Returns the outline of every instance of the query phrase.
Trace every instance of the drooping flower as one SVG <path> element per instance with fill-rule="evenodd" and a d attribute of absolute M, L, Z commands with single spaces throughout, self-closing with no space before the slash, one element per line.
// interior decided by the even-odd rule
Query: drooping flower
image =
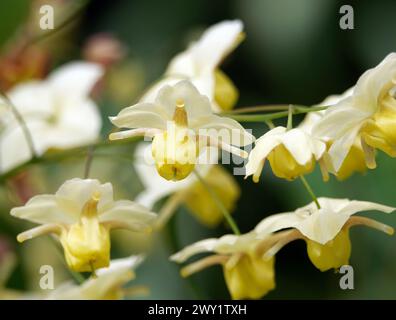
<path fill-rule="evenodd" d="M 335 106 L 328 108 L 322 120 L 314 126 L 313 130 L 314 136 L 328 136 L 333 142 L 328 152 L 330 156 L 335 172 L 339 171 L 351 148 L 358 139 L 365 156 L 366 164 L 368 168 L 376 168 L 374 149 L 380 149 L 392 157 L 396 157 L 396 132 L 395 128 L 396 120 L 395 78 L 396 74 L 396 53 L 391 53 L 376 67 L 365 72 L 359 79 L 350 95 L 338 102 Z"/>
<path fill-rule="evenodd" d="M 165 85 L 173 85 L 181 80 L 186 79 L 191 81 L 201 93 L 207 96 L 211 100 L 213 109 L 215 112 L 232 109 L 238 98 L 238 91 L 230 79 L 218 68 L 225 57 L 240 43 L 243 38 L 243 25 L 241 21 L 237 20 L 231 21 L 224 21 L 214 25 L 207 29 L 199 40 L 191 44 L 186 51 L 182 52 L 172 59 L 165 73 L 164 78 L 157 83 L 143 96 L 142 101 L 147 102 L 154 102 L 159 90 Z"/>
<path fill-rule="evenodd" d="M 20 243 L 38 236 L 49 234 L 57 235 L 63 247 L 66 261 L 71 269 L 78 272 L 92 271 L 109 265 L 110 257 L 110 229 L 121 228 L 137 232 L 149 231 L 156 215 L 141 205 L 128 200 L 113 201 L 113 189 L 111 183 L 101 184 L 98 180 L 90 179 L 81 179 L 75 178 L 64 183 L 54 195 L 38 195 L 29 200 L 24 206 L 11 209 L 11 215 L 18 218 L 28 220 L 42 225 L 19 234 L 17 238 Z"/>
<path fill-rule="evenodd" d="M 324 170 L 331 172 L 340 180 L 344 180 L 350 177 L 353 173 L 357 172 L 364 173 L 367 169 L 364 152 L 361 145 L 359 138 L 356 138 L 342 164 L 338 172 L 334 172 L 332 163 L 326 153 L 323 158 L 323 163 L 327 169 Z M 321 111 L 313 112 L 308 113 L 298 127 L 299 128 L 307 132 L 308 134 L 313 135 L 312 128 L 318 123 L 319 123 L 325 114 L 325 110 Z M 344 93 L 340 95 L 331 95 L 318 105 L 323 106 L 333 106 L 343 99 L 344 99 L 351 95 L 353 91 L 352 87 Z M 321 140 L 326 143 L 327 151 L 334 142 L 328 136 L 317 136 L 316 138 Z"/>
<path fill-rule="evenodd" d="M 149 208 L 153 208 L 156 202 L 163 198 L 169 196 L 159 213 L 158 222 L 162 226 L 180 205 L 185 205 L 194 216 L 202 223 L 211 227 L 218 225 L 224 217 L 218 206 L 211 197 L 207 190 L 197 178 L 196 175 L 190 175 L 185 179 L 178 181 L 169 181 L 159 176 L 155 168 L 153 159 L 147 144 L 142 143 L 137 146 L 135 153 L 136 159 L 134 165 L 137 173 L 144 186 L 144 190 L 136 197 L 136 201 Z M 240 188 L 230 173 L 227 172 L 222 166 L 217 164 L 217 156 L 215 151 L 213 152 L 208 151 L 201 154 L 196 165 L 196 171 L 206 182 L 229 212 L 233 210 L 240 193 Z"/>
<path fill-rule="evenodd" d="M 126 289 L 122 287 L 135 278 L 134 269 L 142 262 L 143 258 L 142 256 L 131 256 L 127 258 L 112 260 L 108 268 L 100 269 L 96 271 L 97 278 L 90 278 L 80 285 L 68 282 L 61 285 L 44 298 L 47 300 L 118 300 L 122 299 L 128 294 L 134 294 L 133 287 Z M 140 291 L 136 289 L 136 294 Z"/>
<path fill-rule="evenodd" d="M 101 127 L 101 116 L 93 100 L 89 98 L 89 94 L 94 85 L 103 74 L 102 68 L 96 64 L 81 62 L 74 62 L 65 65 L 53 72 L 46 80 L 21 83 L 8 92 L 8 96 L 21 115 L 31 134 L 36 155 L 41 155 L 51 149 L 62 149 L 75 147 L 94 142 L 98 138 Z M 29 146 L 22 128 L 11 112 L 8 112 L 5 127 L 0 136 L 0 171 L 7 171 L 28 160 L 33 156 L 30 151 Z"/>
<path fill-rule="evenodd" d="M 194 255 L 206 252 L 213 252 L 214 254 L 193 263 L 183 268 L 181 272 L 182 276 L 186 277 L 203 269 L 213 265 L 222 265 L 225 280 L 232 299 L 257 299 L 262 297 L 275 288 L 275 272 L 274 267 L 275 261 L 275 257 L 266 258 L 257 254 L 256 246 L 261 240 L 257 239 L 255 233 L 248 233 L 240 236 L 232 235 L 226 235 L 218 239 L 214 238 L 203 240 L 188 246 L 179 252 L 170 257 L 171 260 L 180 263 L 185 261 Z"/>
<path fill-rule="evenodd" d="M 243 128 L 239 123 L 232 119 L 215 115 L 211 109 L 211 105 L 207 97 L 200 94 L 196 88 L 187 80 L 178 82 L 175 86 L 165 86 L 160 90 L 154 103 L 140 103 L 124 109 L 115 117 L 111 118 L 112 123 L 121 128 L 131 129 L 110 134 L 110 140 L 123 139 L 136 136 L 152 137 L 152 152 L 158 172 L 162 177 L 168 180 L 181 180 L 187 177 L 194 169 L 199 155 L 206 147 L 211 146 L 217 147 L 242 157 L 247 157 L 247 152 L 235 147 L 247 146 L 253 142 L 254 137 Z"/>
<path fill-rule="evenodd" d="M 290 180 L 294 179 L 301 175 L 307 174 L 313 171 L 315 165 L 315 161 L 320 161 L 326 149 L 325 143 L 322 141 L 313 137 L 303 130 L 296 128 L 288 130 L 284 127 L 275 127 L 256 140 L 256 145 L 250 153 L 246 167 L 246 177 L 253 175 L 253 181 L 258 182 L 266 160 L 268 159 L 274 174 L 278 177 Z"/>
<path fill-rule="evenodd" d="M 320 208 L 319 210 L 314 202 L 292 212 L 283 213 L 270 216 L 261 221 L 254 230 L 258 236 L 262 233 L 264 238 L 270 233 L 285 229 L 293 228 L 290 230 L 283 231 L 273 236 L 278 240 L 269 248 L 268 241 L 257 247 L 257 253 L 269 258 L 276 254 L 283 246 L 292 241 L 299 239 L 306 240 L 308 255 L 311 261 L 319 270 L 324 271 L 342 266 L 348 264 L 351 252 L 351 244 L 349 236 L 349 230 L 352 226 L 359 225 L 364 225 L 384 232 L 390 235 L 394 232 L 393 228 L 377 221 L 363 216 L 354 216 L 354 214 L 363 211 L 375 210 L 389 213 L 395 210 L 395 208 L 370 202 L 344 199 L 318 198 Z"/>

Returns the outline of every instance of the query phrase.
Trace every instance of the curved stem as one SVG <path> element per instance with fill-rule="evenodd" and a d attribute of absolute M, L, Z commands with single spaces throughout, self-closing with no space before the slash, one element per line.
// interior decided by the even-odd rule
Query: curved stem
<path fill-rule="evenodd" d="M 88 179 L 90 174 L 90 170 L 92 166 L 93 159 L 95 148 L 94 146 L 90 146 L 89 148 L 88 146 L 87 156 L 84 171 L 84 179 Z"/>
<path fill-rule="evenodd" d="M 33 158 L 18 166 L 0 175 L 0 184 L 4 182 L 8 179 L 14 176 L 27 169 L 31 166 L 37 164 L 47 163 L 51 163 L 72 158 L 77 157 L 82 157 L 86 156 L 86 152 L 87 148 L 91 147 L 100 148 L 106 148 L 115 146 L 126 145 L 137 141 L 137 138 L 128 139 L 116 141 L 102 141 L 84 146 L 63 150 L 56 152 L 47 153 L 40 157 Z"/>
<path fill-rule="evenodd" d="M 280 112 L 273 113 L 267 114 L 259 114 L 255 115 L 243 114 L 224 114 L 224 116 L 231 118 L 240 122 L 265 122 L 269 120 L 279 119 L 281 118 L 288 117 L 289 113 L 289 111 L 282 111 Z M 293 115 L 319 111 L 327 109 L 327 107 L 320 106 L 320 107 L 295 108 L 292 113 Z"/>
<path fill-rule="evenodd" d="M 194 170 L 194 174 L 196 175 L 198 179 L 207 190 L 210 196 L 215 203 L 218 207 L 224 216 L 227 222 L 231 228 L 234 233 L 234 234 L 239 235 L 241 234 L 239 229 L 236 223 L 229 212 L 228 211 L 223 204 L 219 199 L 216 194 L 208 184 L 201 176 L 196 170 Z"/>
<path fill-rule="evenodd" d="M 318 209 L 321 209 L 321 207 L 317 199 L 317 198 L 309 184 L 303 175 L 300 175 L 300 179 L 302 182 L 307 191 L 308 192 L 315 203 Z"/>
<path fill-rule="evenodd" d="M 260 112 L 279 111 L 288 110 L 288 109 L 290 105 L 260 105 L 258 106 L 244 107 L 236 109 L 230 111 L 222 112 L 225 114 L 232 114 L 251 113 Z M 293 107 L 297 109 L 300 108 L 309 108 L 308 106 L 300 105 L 293 105 Z"/>
<path fill-rule="evenodd" d="M 289 105 L 288 111 L 287 126 L 287 130 L 291 130 L 293 127 L 293 120 L 292 122 L 294 107 L 293 109 L 293 105 Z"/>
<path fill-rule="evenodd" d="M 0 91 L 1 97 L 2 95 L 6 103 L 9 107 L 21 128 L 24 136 L 28 145 L 29 150 L 33 158 L 37 158 L 37 155 L 34 146 L 34 144 L 32 136 L 28 128 L 24 119 L 21 114 L 18 110 L 17 108 L 12 102 L 6 93 L 2 91 Z"/>

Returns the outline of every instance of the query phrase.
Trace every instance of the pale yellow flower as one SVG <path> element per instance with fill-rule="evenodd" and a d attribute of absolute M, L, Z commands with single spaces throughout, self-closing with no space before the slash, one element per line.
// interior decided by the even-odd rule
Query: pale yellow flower
<path fill-rule="evenodd" d="M 228 76 L 221 71 L 219 67 L 224 58 L 236 48 L 243 38 L 243 25 L 241 21 L 237 20 L 223 21 L 212 26 L 206 30 L 198 41 L 191 44 L 186 51 L 180 53 L 171 60 L 163 78 L 147 91 L 141 101 L 148 102 L 154 102 L 159 90 L 165 85 L 173 85 L 181 80 L 186 79 L 191 81 L 201 93 L 205 95 L 211 100 L 213 109 L 215 112 L 232 109 L 238 98 L 238 91 Z"/>
<path fill-rule="evenodd" d="M 313 137 L 303 130 L 296 128 L 288 130 L 284 127 L 276 127 L 265 134 L 256 140 L 256 145 L 250 153 L 246 167 L 246 177 L 253 175 L 253 181 L 258 182 L 266 160 L 267 158 L 274 174 L 278 177 L 283 178 L 288 180 L 292 180 L 302 175 L 312 172 L 315 165 L 315 161 L 319 161 L 322 157 L 326 149 L 325 143 L 322 141 Z"/>
<path fill-rule="evenodd" d="M 292 230 L 283 231 L 272 237 L 278 241 L 269 249 L 268 243 L 264 242 L 257 248 L 257 252 L 265 257 L 269 258 L 273 256 L 285 245 L 290 242 L 299 239 L 306 240 L 308 255 L 311 261 L 319 270 L 323 271 L 349 264 L 349 260 L 351 252 L 351 245 L 349 237 L 349 228 L 356 225 L 363 225 L 380 230 L 390 235 L 394 232 L 393 228 L 374 220 L 361 216 L 352 216 L 356 213 L 363 211 L 368 211 L 375 210 L 389 213 L 395 210 L 395 208 L 370 202 L 344 199 L 318 198 L 321 209 L 319 210 L 314 202 L 306 206 L 290 212 L 273 215 L 266 218 L 258 224 L 254 231 L 259 239 L 261 233 L 264 240 L 268 234 L 281 230 L 292 228 Z"/>
<path fill-rule="evenodd" d="M 257 254 L 256 245 L 262 241 L 256 237 L 255 233 L 248 233 L 240 236 L 232 235 L 226 235 L 217 239 L 215 238 L 203 240 L 188 246 L 179 252 L 171 256 L 170 259 L 176 262 L 181 263 L 193 256 L 200 253 L 207 252 L 213 252 L 214 254 L 193 263 L 183 268 L 181 272 L 182 276 L 186 277 L 203 269 L 213 265 L 222 265 L 225 280 L 232 299 L 257 299 L 262 297 L 275 288 L 275 271 L 274 269 L 275 257 L 265 258 Z"/>
<path fill-rule="evenodd" d="M 335 172 L 331 161 L 326 153 L 323 158 L 324 159 L 323 163 L 328 171 L 332 173 L 340 180 L 344 180 L 350 177 L 353 173 L 357 172 L 364 173 L 367 169 L 365 155 L 360 139 L 357 137 L 352 145 L 341 166 L 337 173 Z M 313 134 L 312 130 L 314 126 L 322 120 L 326 112 L 324 109 L 323 111 L 311 112 L 308 113 L 298 127 L 311 135 Z M 347 91 L 340 95 L 331 95 L 318 105 L 321 106 L 332 106 L 336 104 L 340 101 L 352 95 L 353 91 L 353 87 L 347 90 Z M 319 139 L 326 143 L 327 150 L 329 150 L 333 143 L 332 139 L 326 136 L 315 136 Z"/>
<path fill-rule="evenodd" d="M 112 123 L 121 128 L 133 129 L 110 134 L 110 140 L 123 139 L 138 136 L 152 137 L 152 152 L 158 172 L 162 177 L 168 180 L 181 180 L 187 177 L 194 170 L 199 154 L 208 146 L 216 147 L 246 158 L 248 153 L 238 148 L 253 143 L 254 137 L 249 133 L 235 120 L 225 117 L 220 117 L 212 112 L 211 105 L 207 97 L 200 94 L 196 88 L 188 81 L 181 81 L 173 86 L 165 86 L 160 90 L 154 103 L 139 103 L 123 110 L 115 117 L 111 118 Z"/>
<path fill-rule="evenodd" d="M 118 300 L 122 299 L 126 296 L 135 293 L 133 287 L 126 289 L 122 287 L 135 278 L 134 269 L 142 262 L 143 258 L 142 256 L 132 256 L 127 258 L 112 260 L 109 267 L 104 269 L 98 269 L 96 272 L 97 278 L 90 278 L 80 285 L 69 282 L 64 283 L 57 288 L 51 293 L 44 297 L 45 300 Z M 138 288 L 135 288 L 137 294 L 139 292 Z"/>
<path fill-rule="evenodd" d="M 110 259 L 110 230 L 116 228 L 128 229 L 135 232 L 149 231 L 156 215 L 144 207 L 129 200 L 113 201 L 113 189 L 111 183 L 101 184 L 98 180 L 90 179 L 80 179 L 76 178 L 65 182 L 54 195 L 38 195 L 29 200 L 24 206 L 12 209 L 10 215 L 42 225 L 26 231 L 18 235 L 17 240 L 21 242 L 46 234 L 53 234 L 58 236 L 63 247 L 67 264 L 73 271 L 84 272 L 108 266 Z"/>
<path fill-rule="evenodd" d="M 330 156 L 335 173 L 339 171 L 351 148 L 358 139 L 365 156 L 366 164 L 368 168 L 376 168 L 374 149 L 380 149 L 392 157 L 396 157 L 396 101 L 395 97 L 396 77 L 396 53 L 391 53 L 376 67 L 367 71 L 361 76 L 349 95 L 327 110 L 323 118 L 313 127 L 313 134 L 316 136 L 322 136 L 329 137 L 333 142 L 328 152 Z"/>
<path fill-rule="evenodd" d="M 65 65 L 51 73 L 47 79 L 24 82 L 11 89 L 7 94 L 21 115 L 31 135 L 36 155 L 40 156 L 50 149 L 66 149 L 80 146 L 95 142 L 99 136 L 102 124 L 100 113 L 96 105 L 89 95 L 94 86 L 103 74 L 102 68 L 96 64 L 84 62 L 73 62 Z M 0 171 L 7 171 L 28 160 L 32 157 L 27 140 L 22 128 L 8 107 L 8 113 L 0 112 L 4 118 L 4 129 L 0 133 Z"/>

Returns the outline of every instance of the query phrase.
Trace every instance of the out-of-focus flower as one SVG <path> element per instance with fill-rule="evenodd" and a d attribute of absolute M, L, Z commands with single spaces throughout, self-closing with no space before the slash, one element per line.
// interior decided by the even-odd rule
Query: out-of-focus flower
<path fill-rule="evenodd" d="M 331 159 L 325 153 L 324 159 L 327 171 L 334 173 L 339 180 L 344 180 L 350 177 L 355 172 L 364 173 L 367 168 L 365 159 L 365 155 L 358 136 L 355 140 L 339 170 L 335 173 L 332 167 Z M 325 110 L 321 111 L 308 113 L 298 127 L 303 130 L 312 135 L 312 128 L 322 119 L 325 114 Z M 328 97 L 318 105 L 323 106 L 332 106 L 351 95 L 353 91 L 352 87 L 344 93 L 340 95 L 332 95 Z M 333 142 L 329 137 L 323 136 L 317 138 L 325 142 L 328 150 L 331 146 Z"/>
<path fill-rule="evenodd" d="M 366 164 L 368 168 L 376 168 L 374 149 L 380 149 L 392 157 L 396 157 L 396 129 L 395 131 L 396 119 L 395 78 L 396 72 L 396 53 L 391 53 L 376 67 L 365 72 L 359 79 L 350 95 L 338 102 L 335 106 L 328 108 L 323 118 L 313 127 L 313 134 L 316 136 L 322 136 L 329 137 L 333 142 L 328 152 L 330 156 L 335 172 L 339 171 L 351 148 L 358 139 L 365 156 Z"/>
<path fill-rule="evenodd" d="M 309 173 L 314 169 L 315 161 L 321 162 L 321 158 L 326 150 L 326 146 L 324 142 L 311 136 L 306 132 L 298 128 L 288 130 L 284 127 L 276 127 L 265 134 L 256 140 L 256 145 L 250 153 L 248 162 L 246 166 L 246 177 L 253 175 L 253 181 L 258 182 L 266 160 L 269 160 L 273 173 L 278 177 L 290 180 L 294 179 L 301 175 Z M 325 177 L 326 172 L 323 172 Z"/>
<path fill-rule="evenodd" d="M 134 270 L 143 260 L 143 256 L 132 256 L 127 258 L 112 260 L 108 268 L 96 270 L 97 277 L 89 279 L 80 285 L 68 282 L 61 285 L 44 298 L 47 300 L 116 300 L 123 299 L 126 295 L 133 294 L 133 288 L 124 289 L 123 286 L 135 278 Z M 140 289 L 135 292 L 139 293 Z"/>
<path fill-rule="evenodd" d="M 156 216 L 144 207 L 129 200 L 114 201 L 112 183 L 101 184 L 98 180 L 90 179 L 81 179 L 75 178 L 64 183 L 54 195 L 38 195 L 29 200 L 25 206 L 13 208 L 10 215 L 40 224 L 41 226 L 26 231 L 18 235 L 17 240 L 21 242 L 46 234 L 54 234 L 58 236 L 63 247 L 67 264 L 73 270 L 79 272 L 93 271 L 98 268 L 108 267 L 110 259 L 110 230 L 116 228 L 126 229 L 137 232 L 150 231 L 150 227 Z"/>
<path fill-rule="evenodd" d="M 126 53 L 126 49 L 121 42 L 113 35 L 109 33 L 99 33 L 89 38 L 86 43 L 83 49 L 83 55 L 85 60 L 103 65 L 106 68 L 118 62 L 124 58 Z"/>
<path fill-rule="evenodd" d="M 181 263 L 193 256 L 200 253 L 207 252 L 213 252 L 214 254 L 193 263 L 183 268 L 181 272 L 182 276 L 188 276 L 210 266 L 218 264 L 222 266 L 225 279 L 228 289 L 233 299 L 244 299 L 248 298 L 257 299 L 263 296 L 275 288 L 275 272 L 274 268 L 275 258 L 273 257 L 266 259 L 256 253 L 256 247 L 259 241 L 254 233 L 248 233 L 240 236 L 232 235 L 226 235 L 218 239 L 214 238 L 200 241 L 187 247 L 170 257 L 171 260 Z"/>
<path fill-rule="evenodd" d="M 395 208 L 370 202 L 344 199 L 318 198 L 321 209 L 318 209 L 314 202 L 292 212 L 277 214 L 266 218 L 258 224 L 254 231 L 259 237 L 262 233 L 264 238 L 270 233 L 284 229 L 293 228 L 294 230 L 285 231 L 277 235 L 277 242 L 269 249 L 264 241 L 265 251 L 262 246 L 258 246 L 257 250 L 260 255 L 264 252 L 264 256 L 269 258 L 276 254 L 283 246 L 290 242 L 299 239 L 306 240 L 308 255 L 311 261 L 319 270 L 324 271 L 344 265 L 348 264 L 351 252 L 351 245 L 349 235 L 349 228 L 356 225 L 363 225 L 380 230 L 390 235 L 394 232 L 393 228 L 375 220 L 360 216 L 351 216 L 360 211 L 376 210 L 389 213 L 395 210 Z"/>
<path fill-rule="evenodd" d="M 238 91 L 232 82 L 218 67 L 222 61 L 243 39 L 243 25 L 241 21 L 237 20 L 231 21 L 224 21 L 212 26 L 204 33 L 199 41 L 191 44 L 187 50 L 174 57 L 170 63 L 164 77 L 157 83 L 143 96 L 142 101 L 149 102 L 154 101 L 160 89 L 165 85 L 172 85 L 183 79 L 188 79 L 196 86 L 201 93 L 209 97 L 212 103 L 214 111 L 228 110 L 233 108 L 238 98 Z"/>
<path fill-rule="evenodd" d="M 247 146 L 253 142 L 254 137 L 249 133 L 235 120 L 213 114 L 210 103 L 207 97 L 200 94 L 191 82 L 184 80 L 173 86 L 165 86 L 160 90 L 154 103 L 140 103 L 124 109 L 115 117 L 111 118 L 112 123 L 121 128 L 133 129 L 110 134 L 110 141 L 138 136 L 152 137 L 152 152 L 158 172 L 162 177 L 168 180 L 181 180 L 187 177 L 194 169 L 200 152 L 209 146 L 217 147 L 242 157 L 247 157 L 247 152 L 235 147 Z"/>
<path fill-rule="evenodd" d="M 33 139 L 33 144 L 37 155 L 41 155 L 50 149 L 62 149 L 80 146 L 94 141 L 98 138 L 101 127 L 101 117 L 96 105 L 89 97 L 89 93 L 94 85 L 102 75 L 102 68 L 96 64 L 81 62 L 73 62 L 61 67 L 50 75 L 46 81 L 31 81 L 16 86 L 8 94 L 10 99 L 22 116 Z M 22 128 L 10 112 L 6 121 L 6 126 L 0 137 L 0 171 L 7 171 L 30 159 L 32 156 Z"/>
<path fill-rule="evenodd" d="M 148 144 L 140 143 L 135 152 L 136 160 L 134 164 L 137 173 L 144 186 L 144 190 L 136 197 L 136 201 L 149 208 L 153 208 L 156 202 L 169 195 L 169 199 L 165 203 L 158 219 L 158 223 L 164 224 L 180 205 L 185 205 L 190 211 L 201 223 L 212 227 L 217 225 L 224 219 L 223 215 L 218 206 L 211 197 L 208 191 L 197 178 L 194 174 L 180 181 L 168 181 L 159 176 L 156 171 L 155 166 L 151 164 L 154 160 L 151 156 Z M 230 213 L 232 212 L 239 197 L 240 193 L 240 188 L 232 176 L 220 165 L 214 164 L 217 160 L 216 152 L 204 152 L 200 157 L 196 166 L 196 170 Z M 201 165 L 200 159 L 207 157 L 206 156 L 213 157 Z"/>

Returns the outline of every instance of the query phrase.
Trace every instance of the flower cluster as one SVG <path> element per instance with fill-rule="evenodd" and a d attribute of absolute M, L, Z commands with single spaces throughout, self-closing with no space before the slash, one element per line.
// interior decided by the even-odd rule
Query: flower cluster
<path fill-rule="evenodd" d="M 134 277 L 133 269 L 143 261 L 142 255 L 111 261 L 111 229 L 122 229 L 142 233 L 159 232 L 180 206 L 185 206 L 198 221 L 208 227 L 215 227 L 224 220 L 234 232 L 221 237 L 201 240 L 173 254 L 169 259 L 182 264 L 195 254 L 208 253 L 212 254 L 181 268 L 183 278 L 213 265 L 221 265 L 227 287 L 233 299 L 259 299 L 275 288 L 275 255 L 287 244 L 296 240 L 305 240 L 309 261 L 322 272 L 349 264 L 351 253 L 350 227 L 361 224 L 393 235 L 393 228 L 373 219 L 355 214 L 365 211 L 393 212 L 395 208 L 371 202 L 321 197 L 317 198 L 304 176 L 314 171 L 317 162 L 325 182 L 333 175 L 342 180 L 356 173 L 376 168 L 375 156 L 378 149 L 396 158 L 396 53 L 391 53 L 376 67 L 364 73 L 353 88 L 340 95 L 329 97 L 316 106 L 300 108 L 286 105 L 283 111 L 288 124 L 274 127 L 269 120 L 270 130 L 257 139 L 237 121 L 256 121 L 260 115 L 242 115 L 232 111 L 239 94 L 231 80 L 219 68 L 222 61 L 243 39 L 243 25 L 240 20 L 222 22 L 211 27 L 200 38 L 172 60 L 161 80 L 150 87 L 138 102 L 121 110 L 117 115 L 109 118 L 115 128 L 109 135 L 108 146 L 119 140 L 133 144 L 138 136 L 147 140 L 135 147 L 133 165 L 144 188 L 135 200 L 114 200 L 112 183 L 88 178 L 73 178 L 64 182 L 54 194 L 36 195 L 10 212 L 11 216 L 39 224 L 16 236 L 20 243 L 49 233 L 61 244 L 67 266 L 73 272 L 91 272 L 92 276 L 81 284 L 65 283 L 43 299 L 121 299 L 134 291 L 121 288 Z M 100 140 L 101 116 L 91 94 L 105 70 L 96 63 L 74 62 L 61 67 L 43 80 L 25 82 L 15 86 L 0 100 L 0 173 L 6 178 L 11 178 L 25 169 L 27 164 L 37 163 L 50 155 L 81 147 L 95 148 Z M 288 181 L 301 179 L 313 201 L 307 205 L 294 211 L 267 216 L 249 232 L 241 234 L 232 214 L 243 189 L 219 161 L 226 159 L 228 154 L 245 160 L 245 178 L 252 176 L 254 182 L 259 182 L 267 159 L 274 176 Z M 291 125 L 294 112 L 308 114 L 296 128 Z M 157 215 L 151 211 L 166 197 Z M 87 169 L 93 156 L 88 154 Z"/>

